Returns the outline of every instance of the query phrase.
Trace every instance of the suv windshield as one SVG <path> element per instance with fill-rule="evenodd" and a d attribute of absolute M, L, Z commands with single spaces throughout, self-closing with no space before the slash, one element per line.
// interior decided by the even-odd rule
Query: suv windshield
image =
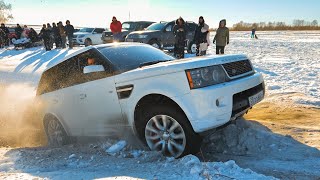
<path fill-rule="evenodd" d="M 120 73 L 132 70 L 140 67 L 141 65 L 146 66 L 149 64 L 151 65 L 153 64 L 152 62 L 166 61 L 176 59 L 171 56 L 166 54 L 160 50 L 154 48 L 148 45 L 142 45 L 138 46 L 134 45 L 136 46 L 128 46 L 106 47 L 97 48 L 105 57 L 109 59 L 110 62 L 119 69 Z"/>
<path fill-rule="evenodd" d="M 78 31 L 79 32 L 85 32 L 90 33 L 95 29 L 93 28 L 83 28 Z"/>
<path fill-rule="evenodd" d="M 148 30 L 162 30 L 166 24 L 167 23 L 155 23 L 151 25 L 147 28 L 145 29 Z"/>
<path fill-rule="evenodd" d="M 122 24 L 122 27 L 123 29 L 131 31 L 135 29 L 136 25 L 135 23 L 131 22 L 132 23 L 126 22 Z"/>

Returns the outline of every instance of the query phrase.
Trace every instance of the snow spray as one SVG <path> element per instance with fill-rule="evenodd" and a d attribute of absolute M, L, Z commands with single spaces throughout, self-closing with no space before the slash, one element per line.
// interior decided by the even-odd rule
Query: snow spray
<path fill-rule="evenodd" d="M 0 146 L 21 147 L 28 147 L 37 146 L 45 144 L 45 137 L 42 122 L 37 115 L 37 110 L 41 104 L 35 101 L 35 87 L 28 84 L 23 84 L 19 83 L 17 84 L 12 84 L 6 85 L 0 84 Z"/>

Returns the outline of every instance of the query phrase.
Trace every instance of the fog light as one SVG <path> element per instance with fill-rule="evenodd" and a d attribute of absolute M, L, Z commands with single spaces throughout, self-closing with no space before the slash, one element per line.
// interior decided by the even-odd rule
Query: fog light
<path fill-rule="evenodd" d="M 220 103 L 218 99 L 216 101 L 216 106 L 219 107 L 220 105 Z"/>

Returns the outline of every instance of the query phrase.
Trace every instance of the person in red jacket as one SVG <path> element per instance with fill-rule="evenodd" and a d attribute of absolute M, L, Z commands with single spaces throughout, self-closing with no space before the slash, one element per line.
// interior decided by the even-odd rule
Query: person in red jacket
<path fill-rule="evenodd" d="M 121 36 L 122 26 L 121 22 L 117 20 L 115 16 L 114 16 L 110 25 L 111 33 L 112 31 L 113 35 L 114 42 L 118 42 L 121 41 L 122 37 Z"/>

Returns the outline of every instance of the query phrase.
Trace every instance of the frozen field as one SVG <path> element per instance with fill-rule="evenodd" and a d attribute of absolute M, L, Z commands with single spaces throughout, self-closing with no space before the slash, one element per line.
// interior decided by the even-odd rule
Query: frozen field
<path fill-rule="evenodd" d="M 152 152 L 126 144 L 122 141 L 112 140 L 105 140 L 92 144 L 72 145 L 60 148 L 39 147 L 35 148 L 20 148 L 16 149 L 1 147 L 6 144 L 1 137 L 3 130 L 3 117 L 10 119 L 14 125 L 23 120 L 19 113 L 23 112 L 30 103 L 35 93 L 35 89 L 42 71 L 60 59 L 77 50 L 54 50 L 47 52 L 42 48 L 34 48 L 16 51 L 9 48 L 0 50 L 0 179 L 31 179 L 36 178 L 63 179 L 67 178 L 72 179 L 132 179 L 273 179 L 272 176 L 283 179 L 320 179 L 320 150 L 309 146 L 295 140 L 289 136 L 283 136 L 272 132 L 264 126 L 256 122 L 240 120 L 223 129 L 208 135 L 202 148 L 203 153 L 196 156 L 190 156 L 177 160 L 166 158 Z M 231 32 L 230 45 L 226 47 L 226 54 L 238 53 L 248 55 L 257 71 L 263 73 L 266 82 L 267 93 L 271 96 L 266 100 L 276 102 L 283 101 L 288 98 L 298 105 L 304 105 L 320 107 L 320 31 L 314 32 L 257 32 L 259 39 L 249 39 L 249 32 Z M 215 46 L 210 45 L 209 54 L 215 54 Z M 315 134 L 320 132 L 316 124 L 314 131 L 310 132 Z M 14 134 L 23 134 L 14 130 Z M 20 146 L 32 146 L 27 143 Z"/>

